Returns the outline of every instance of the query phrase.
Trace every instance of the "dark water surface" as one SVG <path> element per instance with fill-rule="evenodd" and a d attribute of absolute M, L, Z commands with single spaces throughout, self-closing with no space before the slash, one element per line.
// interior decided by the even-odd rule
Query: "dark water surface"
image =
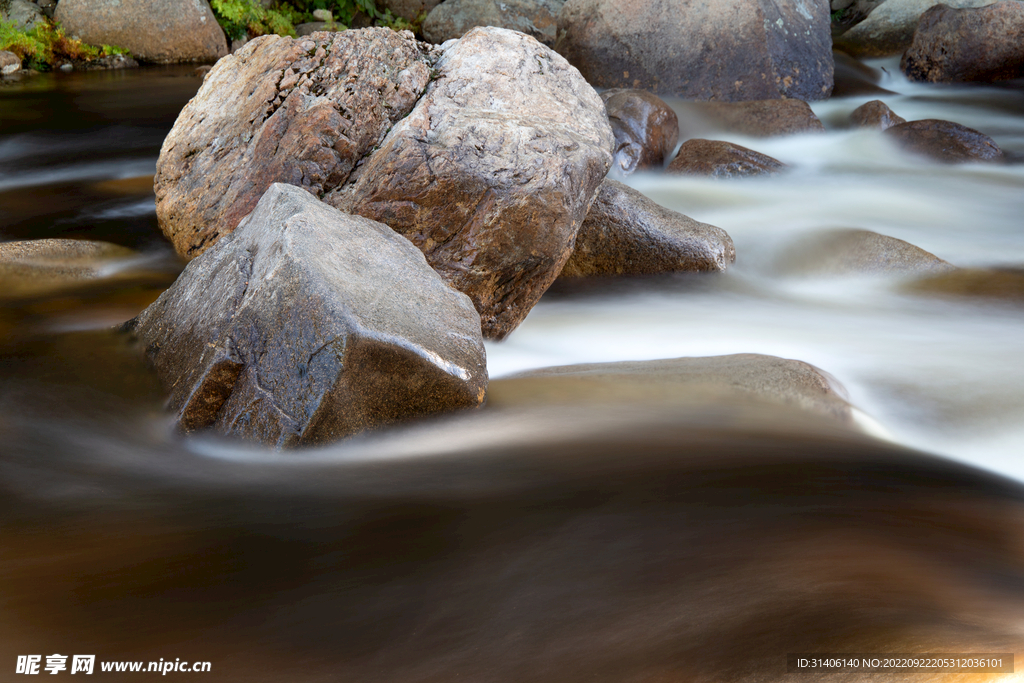
<path fill-rule="evenodd" d="M 877 134 L 849 131 L 746 144 L 796 165 L 795 173 L 769 181 L 726 183 L 644 176 L 630 180 L 659 202 L 727 229 L 737 242 L 738 265 L 722 278 L 672 277 L 562 288 L 544 301 L 507 343 L 488 345 L 491 375 L 562 363 L 760 352 L 813 362 L 845 384 L 862 424 L 888 441 L 777 405 L 713 401 L 666 409 L 629 405 L 508 407 L 402 428 L 314 451 L 283 453 L 206 437 L 184 439 L 169 432 L 161 391 L 135 347 L 107 329 L 151 302 L 181 268 L 156 226 L 151 178 L 162 139 L 201 82 L 188 68 L 47 75 L 0 89 L 0 240 L 66 237 L 107 240 L 140 253 L 91 286 L 27 297 L 0 296 L 0 681 L 14 680 L 18 655 L 95 654 L 98 661 L 210 661 L 212 672 L 168 676 L 210 681 L 676 681 L 863 680 L 863 674 L 788 674 L 787 652 L 1004 652 L 1024 660 L 1024 311 L 1015 303 L 909 297 L 888 280 L 793 278 L 774 269 L 774 254 L 809 230 L 858 226 L 909 240 L 961 266 L 1024 265 L 1024 174 L 1019 166 L 941 167 L 902 155 Z M 987 131 L 1009 150 L 1024 151 L 1024 121 L 1017 90 L 916 87 L 896 80 L 891 105 L 906 118 L 951 118 Z M 814 106 L 827 124 L 869 98 L 846 98 Z M 940 680 L 932 674 L 890 674 L 880 680 Z M 128 680 L 157 674 L 102 674 Z"/>

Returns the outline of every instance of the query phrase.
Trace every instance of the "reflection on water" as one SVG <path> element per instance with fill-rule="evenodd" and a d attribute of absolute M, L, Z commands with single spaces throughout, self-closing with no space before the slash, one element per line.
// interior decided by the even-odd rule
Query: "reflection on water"
<path fill-rule="evenodd" d="M 162 138 L 200 82 L 187 68 L 56 75 L 0 90 L 0 239 L 71 237 L 106 240 L 135 249 L 141 255 L 84 286 L 25 295 L 0 295 L 0 671 L 20 653 L 92 653 L 108 659 L 212 660 L 215 680 L 502 681 L 761 681 L 784 677 L 786 652 L 1024 652 L 1024 364 L 1024 313 L 1019 302 L 909 295 L 896 277 L 807 277 L 778 271 L 779 258 L 813 231 L 859 227 L 906 240 L 960 267 L 1024 266 L 1024 165 L 942 167 L 904 155 L 877 133 L 845 130 L 776 140 L 729 139 L 791 163 L 791 174 L 725 183 L 641 174 L 628 181 L 660 203 L 726 229 L 736 241 L 737 265 L 721 276 L 674 276 L 556 286 L 507 342 L 487 345 L 491 376 L 557 364 L 747 353 L 797 358 L 825 369 L 847 388 L 850 401 L 896 443 L 883 443 L 839 425 L 768 404 L 707 402 L 664 410 L 627 404 L 499 408 L 356 439 L 326 450 L 284 454 L 210 438 L 182 439 L 169 433 L 160 391 L 136 349 L 106 328 L 145 307 L 180 269 L 156 224 L 150 178 Z M 1010 89 L 920 87 L 892 77 L 881 85 L 900 94 L 882 98 L 903 118 L 948 118 L 989 133 L 1009 152 L 1024 153 L 1021 92 Z M 833 127 L 869 96 L 815 104 L 817 113 Z M 905 446 L 950 456 L 948 461 L 908 450 Z"/>

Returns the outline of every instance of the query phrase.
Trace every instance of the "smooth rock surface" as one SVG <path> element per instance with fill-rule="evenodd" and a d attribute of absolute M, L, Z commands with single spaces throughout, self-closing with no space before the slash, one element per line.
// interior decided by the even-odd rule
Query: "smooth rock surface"
<path fill-rule="evenodd" d="M 730 178 L 766 175 L 774 175 L 786 169 L 787 165 L 769 156 L 729 142 L 714 140 L 692 139 L 685 142 L 680 148 L 676 156 L 666 169 L 668 173 L 703 176 L 715 178 Z"/>
<path fill-rule="evenodd" d="M 941 5 L 929 9 L 922 17 L 912 43 L 901 60 L 901 68 L 909 79 L 917 81 L 942 82 L 990 82 L 1024 77 L 1024 2 L 1017 0 L 1004 0 L 982 8 L 966 9 L 954 9 Z"/>
<path fill-rule="evenodd" d="M 344 189 L 326 194 L 324 202 L 387 224 L 422 248 L 429 262 L 449 284 L 469 295 L 480 313 L 485 337 L 502 339 L 520 323 L 563 268 L 592 200 L 611 163 L 614 138 L 599 96 L 564 59 L 529 36 L 494 27 L 474 29 L 448 48 L 435 67 L 437 75 L 410 115 L 399 123 L 360 169 L 357 180 Z"/>
<path fill-rule="evenodd" d="M 42 239 L 35 240 L 0 242 L 0 298 L 36 295 L 98 279 L 112 263 L 128 259 L 136 255 L 132 250 L 111 243 L 95 241 L 62 239 Z"/>
<path fill-rule="evenodd" d="M 27 32 L 44 22 L 45 16 L 39 6 L 28 0 L 0 0 L 0 20 L 14 23 L 14 30 L 18 31 Z"/>
<path fill-rule="evenodd" d="M 573 63 L 593 85 L 606 88 L 635 88 L 692 99 L 731 101 L 767 99 L 785 97 L 813 100 L 828 98 L 833 84 L 829 0 L 752 0 L 744 3 L 731 0 L 567 0 L 559 19 L 560 42 L 557 49 Z"/>
<path fill-rule="evenodd" d="M 0 74 L 6 75 L 14 73 L 21 69 L 21 58 L 12 52 L 0 50 Z"/>
<path fill-rule="evenodd" d="M 717 128 L 726 132 L 758 137 L 765 137 L 812 132 L 824 132 L 825 128 L 806 102 L 795 99 L 766 100 L 735 102 L 710 102 L 697 104 L 695 110 Z"/>
<path fill-rule="evenodd" d="M 787 248 L 782 256 L 776 260 L 774 270 L 782 274 L 804 276 L 909 275 L 932 274 L 953 271 L 955 267 L 937 256 L 903 240 L 861 229 L 843 229 L 813 234 L 802 239 L 798 243 Z"/>
<path fill-rule="evenodd" d="M 478 318 L 468 298 L 447 286 L 426 263 L 419 250 L 384 225 L 336 211 L 300 188 L 274 183 L 239 229 L 189 264 L 176 283 L 130 324 L 170 393 L 169 406 L 175 412 L 178 427 L 186 432 L 207 429 L 279 447 L 327 443 L 351 434 L 412 417 L 480 405 L 488 378 Z"/>
<path fill-rule="evenodd" d="M 814 366 L 804 362 L 757 354 L 737 354 L 724 356 L 572 365 L 530 371 L 493 381 L 488 391 L 488 408 L 499 408 L 529 405 L 586 405 L 620 403 L 669 406 L 730 400 L 756 400 L 785 405 L 852 424 L 852 409 L 845 399 L 845 389 L 833 378 Z"/>
<path fill-rule="evenodd" d="M 136 58 L 147 61 L 164 63 L 181 62 L 213 62 L 228 53 L 227 40 L 206 0 L 61 0 L 55 12 L 54 19 L 62 24 L 67 34 L 94 45 L 114 45 L 128 49 Z"/>
<path fill-rule="evenodd" d="M 195 258 L 224 235 L 230 233 L 274 181 L 296 185 L 320 196 L 344 183 L 358 162 L 380 143 L 391 127 L 409 113 L 428 83 L 433 60 L 409 32 L 397 33 L 383 27 L 323 34 L 301 39 L 265 36 L 252 40 L 236 54 L 220 60 L 206 77 L 197 95 L 184 108 L 162 146 L 155 180 L 157 216 L 162 230 L 182 257 Z"/>
<path fill-rule="evenodd" d="M 907 284 L 903 289 L 910 293 L 961 299 L 978 299 L 1011 304 L 1024 305 L 1024 268 L 987 269 L 979 268 L 958 268 L 951 271 L 928 276 Z"/>
<path fill-rule="evenodd" d="M 856 57 L 863 58 L 872 58 L 893 56 L 903 53 L 911 44 L 915 31 L 922 16 L 932 6 L 939 4 L 960 8 L 969 7 L 980 7 L 991 4 L 998 0 L 944 0 L 940 4 L 939 0 L 886 0 L 871 11 L 867 18 L 836 38 L 835 43 L 836 47 Z"/>
<path fill-rule="evenodd" d="M 624 176 L 638 170 L 661 169 L 679 142 L 679 124 L 676 112 L 659 97 L 645 91 L 626 89 L 611 89 L 601 93 L 615 139 L 613 171 Z"/>
<path fill-rule="evenodd" d="M 939 161 L 951 163 L 974 161 L 989 161 L 998 160 L 1003 157 L 1003 152 L 991 138 L 978 131 L 950 121 L 929 119 L 900 124 L 885 130 L 886 134 L 892 136 L 904 149 Z"/>
<path fill-rule="evenodd" d="M 701 272 L 722 272 L 735 261 L 735 251 L 732 240 L 724 230 L 695 220 L 657 204 L 638 191 L 614 180 L 605 179 L 577 237 L 573 252 L 560 274 L 562 278 L 621 275 L 643 275 L 682 271 Z"/>
<path fill-rule="evenodd" d="M 556 38 L 558 17 L 565 0 L 447 0 L 431 10 L 422 26 L 423 37 L 432 42 L 440 44 L 450 39 L 459 39 L 472 28 L 490 26 L 512 29 L 531 36 L 548 45 L 553 45 Z"/>
<path fill-rule="evenodd" d="M 885 103 L 879 100 L 873 100 L 858 107 L 851 113 L 850 117 L 855 126 L 859 127 L 886 130 L 896 125 L 906 123 L 905 119 L 895 114 Z"/>
<path fill-rule="evenodd" d="M 878 85 L 881 80 L 882 74 L 880 70 L 868 66 L 851 56 L 839 50 L 834 50 L 833 55 L 835 66 L 835 82 L 832 93 L 833 98 L 845 97 L 857 95 L 891 95 L 895 93 Z"/>

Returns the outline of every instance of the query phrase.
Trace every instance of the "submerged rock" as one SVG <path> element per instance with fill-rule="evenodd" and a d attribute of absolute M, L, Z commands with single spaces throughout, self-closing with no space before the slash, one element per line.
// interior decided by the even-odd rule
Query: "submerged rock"
<path fill-rule="evenodd" d="M 832 93 L 833 98 L 861 95 L 891 95 L 895 93 L 878 85 L 883 73 L 879 70 L 868 66 L 851 56 L 839 50 L 834 50 L 833 55 L 835 63 L 835 83 Z"/>
<path fill-rule="evenodd" d="M 689 406 L 716 403 L 742 404 L 744 400 L 780 404 L 853 424 L 852 408 L 844 398 L 845 389 L 833 378 L 814 366 L 804 362 L 757 354 L 736 354 L 724 356 L 572 365 L 531 371 L 493 381 L 488 392 L 488 408 L 549 405 L 635 404 L 669 406 Z"/>
<path fill-rule="evenodd" d="M 112 263 L 130 258 L 137 254 L 131 250 L 111 243 L 95 241 L 62 239 L 41 239 L 36 240 L 0 242 L 0 298 L 37 295 L 73 286 L 99 278 Z"/>
<path fill-rule="evenodd" d="M 378 145 L 390 128 L 410 111 L 430 80 L 431 57 L 409 32 L 397 33 L 383 27 L 337 33 L 321 33 L 301 40 L 269 35 L 252 40 L 236 54 L 221 59 L 207 75 L 197 95 L 184 107 L 161 149 L 155 182 L 157 216 L 162 230 L 182 257 L 194 258 L 233 229 L 252 209 L 273 182 L 286 182 L 322 195 L 345 182 L 360 159 Z"/>
<path fill-rule="evenodd" d="M 949 272 L 955 269 L 953 265 L 918 247 L 902 240 L 862 229 L 847 229 L 823 232 L 803 238 L 800 242 L 787 248 L 783 256 L 775 261 L 775 270 L 788 275 L 834 275 L 838 276 L 855 275 L 908 275 Z"/>
<path fill-rule="evenodd" d="M 871 11 L 867 18 L 836 38 L 835 43 L 836 47 L 856 57 L 886 57 L 901 54 L 911 45 L 915 31 L 923 14 L 934 5 L 941 4 L 951 7 L 979 7 L 991 4 L 998 0 L 945 0 L 941 3 L 937 0 L 886 0 Z"/>
<path fill-rule="evenodd" d="M 797 99 L 732 102 L 716 102 L 700 103 L 695 110 L 710 123 L 723 131 L 757 137 L 766 137 L 811 132 L 824 132 L 825 128 L 806 102 Z"/>
<path fill-rule="evenodd" d="M 556 38 L 558 17 L 565 0 L 447 0 L 431 10 L 422 27 L 423 36 L 429 41 L 439 44 L 451 39 L 458 39 L 472 28 L 491 26 L 511 29 L 531 36 L 548 45 L 553 45 Z"/>
<path fill-rule="evenodd" d="M 942 162 L 953 163 L 973 161 L 991 161 L 1003 158 L 1003 152 L 991 138 L 978 131 L 950 121 L 928 119 L 900 124 L 885 130 L 886 134 L 892 136 L 904 149 Z"/>
<path fill-rule="evenodd" d="M 615 139 L 615 145 L 613 169 L 621 175 L 628 175 L 637 170 L 661 168 L 674 150 L 679 139 L 679 125 L 677 116 L 670 106 L 657 96 L 644 91 L 627 89 L 611 89 L 601 93 Z"/>
<path fill-rule="evenodd" d="M 447 50 L 435 66 L 437 76 L 410 115 L 399 123 L 360 169 L 357 179 L 346 188 L 325 194 L 324 200 L 339 208 L 383 222 L 418 245 L 430 263 L 450 285 L 469 295 L 480 313 L 485 337 L 502 339 L 519 324 L 562 270 L 597 189 L 610 167 L 614 138 L 599 96 L 564 59 L 529 36 L 494 27 L 474 29 Z"/>
<path fill-rule="evenodd" d="M 236 232 L 190 263 L 176 283 L 130 324 L 170 393 L 169 404 L 182 431 L 209 429 L 280 447 L 325 443 L 368 429 L 412 417 L 480 405 L 488 379 L 478 317 L 467 297 L 445 285 L 412 244 L 380 223 L 336 211 L 300 188 L 274 183 Z"/>
<path fill-rule="evenodd" d="M 851 121 L 858 127 L 886 130 L 896 125 L 906 123 L 905 119 L 895 114 L 885 103 L 879 100 L 873 100 L 856 108 L 850 115 Z"/>
<path fill-rule="evenodd" d="M 146 61 L 166 63 L 175 62 L 213 62 L 228 53 L 227 40 L 208 3 L 201 0 L 61 0 L 55 11 L 54 19 L 62 24 L 67 34 L 94 45 L 114 45 L 128 49 L 136 57 Z"/>
<path fill-rule="evenodd" d="M 909 47 L 901 60 L 901 68 L 910 80 L 940 82 L 998 81 L 1024 77 L 1024 3 L 1017 0 L 1004 0 L 982 8 L 956 9 L 940 4 L 925 12 Z"/>
<path fill-rule="evenodd" d="M 693 99 L 732 101 L 788 97 L 813 100 L 828 98 L 834 82 L 829 7 L 824 0 L 753 0 L 745 3 L 726 0 L 567 0 L 559 19 L 559 50 L 594 86 L 636 88 Z"/>
<path fill-rule="evenodd" d="M 919 279 L 906 285 L 903 290 L 912 293 L 944 297 L 987 300 L 1024 305 L 1024 268 L 988 269 L 974 269 L 959 268 L 946 272 Z"/>
<path fill-rule="evenodd" d="M 665 171 L 674 174 L 704 176 L 714 178 L 730 178 L 766 175 L 774 175 L 788 168 L 786 164 L 766 155 L 738 145 L 724 141 L 697 139 L 690 139 L 681 146 L 676 156 Z"/>
<path fill-rule="evenodd" d="M 618 275 L 642 275 L 683 271 L 712 272 L 723 271 L 735 261 L 735 251 L 732 240 L 724 230 L 692 219 L 657 204 L 639 192 L 614 180 L 606 179 L 602 184 L 597 196 L 577 237 L 573 252 L 562 271 L 560 277 L 576 277 Z"/>

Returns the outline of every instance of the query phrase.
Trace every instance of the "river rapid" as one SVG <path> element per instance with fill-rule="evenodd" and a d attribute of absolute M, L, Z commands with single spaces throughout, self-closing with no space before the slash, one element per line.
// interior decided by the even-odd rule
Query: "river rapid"
<path fill-rule="evenodd" d="M 1020 301 L 910 294 L 894 276 L 807 276 L 786 265 L 786 255 L 815 231 L 859 227 L 908 241 L 960 267 L 1024 268 L 1024 163 L 944 165 L 909 156 L 876 132 L 844 128 L 848 113 L 877 94 L 839 98 L 811 105 L 830 131 L 775 139 L 727 138 L 791 164 L 791 173 L 728 182 L 638 173 L 625 181 L 665 206 L 725 229 L 735 241 L 737 260 L 728 273 L 557 283 L 507 341 L 486 345 L 491 380 L 524 370 L 573 363 L 759 353 L 810 362 L 844 386 L 864 434 L 767 406 L 696 406 L 688 414 L 631 406 L 512 408 L 414 425 L 312 451 L 281 453 L 210 437 L 181 438 L 171 432 L 159 388 L 134 347 L 109 330 L 150 303 L 183 267 L 157 228 L 152 183 L 159 147 L 180 110 L 202 83 L 188 67 L 47 75 L 0 88 L 0 240 L 64 237 L 105 240 L 137 250 L 92 287 L 49 297 L 0 299 L 0 548 L 0 672 L 20 654 L 97 654 L 99 660 L 178 658 L 213 662 L 211 680 L 550 681 L 771 680 L 784 677 L 788 652 L 1015 652 L 1024 667 L 1024 310 Z M 911 85 L 889 61 L 879 85 L 894 93 L 880 98 L 905 119 L 946 118 L 987 133 L 1011 156 L 1024 158 L 1024 88 Z M 680 102 L 674 102 L 685 136 L 714 134 Z"/>

